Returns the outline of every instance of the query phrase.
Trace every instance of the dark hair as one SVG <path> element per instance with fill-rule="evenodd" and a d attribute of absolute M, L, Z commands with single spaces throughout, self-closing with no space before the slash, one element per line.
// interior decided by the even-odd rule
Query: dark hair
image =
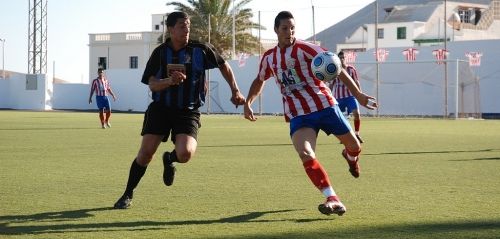
<path fill-rule="evenodd" d="M 294 18 L 291 12 L 287 11 L 281 11 L 275 18 L 274 27 L 277 28 L 278 28 L 282 19 L 294 19 Z"/>
<path fill-rule="evenodd" d="M 166 22 L 167 27 L 172 27 L 176 24 L 178 19 L 189 19 L 189 17 L 186 13 L 177 11 L 179 12 L 173 12 L 169 14 L 168 15 Z"/>
<path fill-rule="evenodd" d="M 339 57 L 344 57 L 344 53 L 345 52 L 341 51 L 336 55 Z"/>
<path fill-rule="evenodd" d="M 98 74 L 99 72 L 103 72 L 105 70 L 102 68 L 98 68 L 98 72 L 97 70 Z"/>

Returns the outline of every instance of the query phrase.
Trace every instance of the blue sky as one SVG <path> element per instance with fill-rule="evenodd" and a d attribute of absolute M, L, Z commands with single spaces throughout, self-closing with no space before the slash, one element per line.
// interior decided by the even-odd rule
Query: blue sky
<path fill-rule="evenodd" d="M 151 14 L 170 12 L 175 9 L 166 6 L 167 0 L 84 0 L 48 0 L 47 7 L 48 16 L 47 23 L 48 30 L 47 65 L 47 72 L 51 78 L 54 64 L 56 77 L 75 83 L 86 83 L 95 75 L 88 76 L 88 50 L 89 33 L 131 32 L 151 30 Z M 274 39 L 273 24 L 275 15 L 282 10 L 290 10 L 296 18 L 298 38 L 306 38 L 313 35 L 312 24 L 312 4 L 315 9 L 315 28 L 317 33 L 334 24 L 374 1 L 375 0 L 352 0 L 348 1 L 328 0 L 253 0 L 247 7 L 253 9 L 256 23 L 259 10 L 261 17 L 261 23 L 269 30 L 261 33 L 263 38 L 269 38 Z M 5 70 L 27 73 L 28 65 L 28 25 L 29 9 L 28 0 L 1 0 L 0 7 L 0 38 L 5 40 Z"/>

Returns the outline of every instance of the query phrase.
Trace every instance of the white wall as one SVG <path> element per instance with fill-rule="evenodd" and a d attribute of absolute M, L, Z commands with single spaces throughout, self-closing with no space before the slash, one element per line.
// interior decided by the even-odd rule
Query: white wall
<path fill-rule="evenodd" d="M 110 99 L 112 109 L 120 110 L 125 111 L 140 111 L 142 112 L 146 110 L 151 98 L 151 94 L 147 85 L 141 83 L 142 76 L 144 69 L 122 69 L 120 70 L 110 70 L 106 72 L 106 74 L 110 82 L 112 89 L 117 96 L 118 100 L 114 103 L 111 96 Z M 96 107 L 94 104 L 94 108 Z M 88 94 L 87 97 L 88 100 Z"/>
<path fill-rule="evenodd" d="M 52 81 L 46 81 L 46 75 L 35 75 L 35 86 L 33 90 L 29 90 L 26 88 L 27 80 L 27 75 L 18 73 L 12 73 L 6 80 L 2 80 L 0 84 L 1 89 L 0 90 L 0 107 L 5 108 L 9 108 L 31 110 L 51 110 L 51 105 L 50 98 L 52 86 Z"/>
<path fill-rule="evenodd" d="M 379 87 L 380 114 L 396 115 L 411 114 L 419 111 L 429 115 L 438 115 L 444 111 L 444 72 L 442 67 L 436 68 L 436 63 L 428 63 L 431 65 L 406 63 L 402 53 L 406 47 L 388 48 L 389 54 L 386 63 L 380 64 L 379 79 L 382 83 Z M 464 53 L 472 51 L 482 52 L 481 66 L 470 68 L 479 79 L 480 112 L 500 114 L 500 71 L 498 71 L 498 57 L 500 53 L 500 40 L 486 40 L 484 41 L 466 41 L 448 42 L 447 46 L 450 53 L 448 59 L 454 59 L 467 60 Z M 355 65 L 361 76 L 361 85 L 364 91 L 374 96 L 376 92 L 375 84 L 376 74 L 373 68 L 374 56 L 371 48 L 366 52 L 357 54 Z M 448 66 L 448 113 L 455 113 L 456 91 L 456 63 L 450 62 Z M 434 61 L 436 57 L 432 56 L 432 50 L 445 47 L 441 45 L 430 47 L 418 47 L 417 61 Z M 421 77 L 426 80 L 425 84 L 415 84 L 405 80 Z M 440 90 L 430 87 L 429 83 L 437 85 L 442 88 Z M 465 73 L 461 73 L 458 77 L 464 77 Z M 416 98 L 411 98 L 416 95 L 420 96 Z M 370 111 L 363 110 L 364 114 Z"/>
<path fill-rule="evenodd" d="M 221 72 L 217 69 L 210 70 L 212 89 L 217 91 L 212 92 L 212 96 L 218 99 L 213 99 L 210 107 L 212 112 L 217 112 L 222 106 L 222 112 L 229 113 L 243 113 L 243 107 L 236 108 L 230 101 L 231 93 L 229 86 L 220 73 Z M 242 67 L 238 67 L 238 61 L 230 61 L 229 63 L 232 68 L 241 92 L 245 97 L 247 94 L 251 84 L 257 75 L 259 60 L 259 56 L 252 56 L 246 60 L 246 64 Z M 283 113 L 283 107 L 280 93 L 273 78 L 267 81 L 264 88 L 262 96 L 262 113 Z M 260 112 L 259 100 L 256 100 L 253 105 L 254 112 Z M 206 104 L 201 109 L 202 112 L 206 112 L 208 105 L 208 98 Z M 213 89 L 215 84 L 218 84 L 218 89 Z M 217 104 L 221 106 L 219 108 Z"/>
<path fill-rule="evenodd" d="M 380 78 L 383 83 L 379 87 L 380 114 L 395 115 L 441 115 L 443 111 L 443 97 L 442 88 L 431 87 L 430 84 L 442 84 L 443 75 L 439 72 L 432 72 L 437 68 L 435 63 L 421 64 L 410 64 L 405 62 L 402 53 L 405 48 L 389 48 L 389 55 L 387 61 L 401 64 L 382 64 L 380 70 Z M 88 105 L 88 99 L 90 88 L 90 84 L 55 84 L 52 91 L 49 83 L 44 83 L 44 77 L 40 76 L 37 81 L 38 91 L 26 91 L 25 74 L 14 74 L 10 79 L 0 81 L 0 108 L 45 110 L 50 108 L 57 109 L 96 110 L 95 103 Z M 480 78 L 480 96 L 481 112 L 500 114 L 500 71 L 498 71 L 498 57 L 500 53 L 500 40 L 487 40 L 487 41 L 457 42 L 448 42 L 448 48 L 450 52 L 449 59 L 460 59 L 465 60 L 465 51 L 478 51 L 483 53 L 481 66 L 472 68 L 472 72 Z M 144 69 L 121 69 L 119 70 L 107 70 L 106 74 L 118 99 L 115 103 L 111 101 L 111 109 L 123 111 L 145 111 L 150 101 L 150 92 L 148 87 L 140 82 Z M 229 101 L 231 94 L 228 86 L 218 69 L 210 70 L 210 77 L 213 98 L 210 103 L 210 113 L 242 113 L 242 107 L 236 108 Z M 375 72 L 373 68 L 374 59 L 373 50 L 358 54 L 356 66 L 361 76 L 361 84 L 364 91 L 375 96 Z M 246 96 L 250 86 L 256 75 L 258 69 L 259 57 L 254 56 L 247 59 L 245 66 L 239 67 L 237 61 L 230 61 L 233 70 L 242 93 Z M 283 108 L 280 92 L 273 79 L 269 79 L 265 85 L 262 100 L 262 113 L 283 113 Z M 456 90 L 455 77 L 456 68 L 454 63 L 450 63 L 448 72 L 449 78 L 449 113 L 455 112 L 455 95 Z M 417 56 L 417 61 L 435 61 L 431 51 L 441 46 L 419 47 L 420 52 Z M 410 78 L 421 77 L 427 81 L 417 84 L 409 82 Z M 252 105 L 255 112 L 259 112 L 259 100 Z M 207 112 L 208 103 L 201 108 L 201 112 Z M 371 64 L 372 68 L 366 67 Z"/>
<path fill-rule="evenodd" d="M 10 108 L 10 99 L 11 99 L 9 90 L 10 80 L 2 80 L 4 79 L 0 80 L 0 109 L 3 108 Z"/>
<path fill-rule="evenodd" d="M 145 111 L 150 101 L 150 97 L 149 88 L 140 82 L 142 75 L 143 69 L 139 69 L 129 70 L 124 69 L 120 70 L 109 70 L 105 72 L 113 91 L 117 97 L 117 101 L 113 102 L 112 97 L 110 97 L 110 102 L 112 110 L 129 111 Z M 65 109 L 88 110 L 93 110 L 97 109 L 95 98 L 95 94 L 93 95 L 93 104 L 88 104 L 88 100 L 90 92 L 90 84 L 54 84 L 53 109 Z"/>
<path fill-rule="evenodd" d="M 83 110 L 87 110 L 96 108 L 88 104 L 89 87 L 90 88 L 89 84 L 54 84 L 54 92 L 52 100 L 52 109 L 62 109 Z"/>

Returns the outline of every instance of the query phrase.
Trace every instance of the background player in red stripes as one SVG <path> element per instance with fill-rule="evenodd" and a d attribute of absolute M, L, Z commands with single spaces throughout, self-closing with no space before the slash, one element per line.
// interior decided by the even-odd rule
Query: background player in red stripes
<path fill-rule="evenodd" d="M 96 95 L 96 103 L 99 110 L 99 116 L 102 128 L 111 127 L 109 120 L 111 115 L 110 103 L 108 98 L 108 94 L 112 96 L 114 101 L 116 101 L 116 97 L 110 86 L 109 82 L 105 76 L 103 68 L 98 68 L 98 77 L 92 81 L 90 93 L 88 101 L 90 105 L 92 102 L 92 97 L 95 91 Z"/>
<path fill-rule="evenodd" d="M 354 117 L 354 126 L 355 134 L 360 143 L 363 143 L 363 141 L 359 134 L 360 128 L 361 123 L 359 110 L 358 103 L 356 99 L 348 88 L 338 76 L 337 78 L 330 82 L 329 85 L 333 95 L 337 101 L 340 109 L 343 113 L 344 111 L 348 117 L 351 113 Z M 360 91 L 361 88 L 358 77 L 357 71 L 353 65 L 347 65 L 345 59 L 343 50 L 337 54 L 342 63 L 342 67 L 349 74 L 354 81 L 354 82 Z"/>
<path fill-rule="evenodd" d="M 342 215 L 346 210 L 333 188 L 326 172 L 315 155 L 316 143 L 319 130 L 323 131 L 327 134 L 333 134 L 344 143 L 345 147 L 342 154 L 349 164 L 351 174 L 355 177 L 359 176 L 358 156 L 361 151 L 361 147 L 348 122 L 338 108 L 336 100 L 324 82 L 314 77 L 310 65 L 312 58 L 317 54 L 326 50 L 319 46 L 295 39 L 295 21 L 293 15 L 287 11 L 282 11 L 275 17 L 274 30 L 278 38 L 278 45 L 265 52 L 261 60 L 257 77 L 252 83 L 244 107 L 244 117 L 251 121 L 257 120 L 250 105 L 262 91 L 266 80 L 273 77 L 281 91 L 285 114 L 285 119 L 290 122 L 290 135 L 295 149 L 301 160 L 306 173 L 315 187 L 317 187 L 326 198 L 326 202 L 319 205 L 318 210 L 322 213 L 328 215 L 333 214 Z M 375 98 L 363 94 L 357 87 L 349 75 L 343 70 L 340 77 L 358 99 L 361 104 L 371 109 L 378 105 L 368 106 L 369 99 Z"/>

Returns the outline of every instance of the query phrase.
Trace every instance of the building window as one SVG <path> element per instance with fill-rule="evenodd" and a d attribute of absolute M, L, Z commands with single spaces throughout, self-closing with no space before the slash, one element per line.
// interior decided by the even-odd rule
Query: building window
<path fill-rule="evenodd" d="M 384 29 L 383 28 L 379 28 L 377 31 L 378 40 L 379 39 L 384 39 Z"/>
<path fill-rule="evenodd" d="M 99 57 L 98 60 L 98 67 L 103 69 L 106 70 L 107 68 L 107 58 L 105 57 Z"/>
<path fill-rule="evenodd" d="M 131 56 L 129 61 L 130 69 L 134 69 L 138 68 L 138 57 L 136 56 Z"/>
<path fill-rule="evenodd" d="M 406 27 L 398 27 L 397 30 L 397 38 L 398 40 L 405 39 L 406 39 Z"/>
<path fill-rule="evenodd" d="M 157 30 L 157 32 L 160 28 L 160 27 L 157 23 L 155 26 L 155 30 Z"/>
<path fill-rule="evenodd" d="M 471 23 L 471 17 L 472 13 L 471 10 L 467 9 L 462 9 L 458 10 L 458 13 L 460 17 L 462 23 Z"/>

